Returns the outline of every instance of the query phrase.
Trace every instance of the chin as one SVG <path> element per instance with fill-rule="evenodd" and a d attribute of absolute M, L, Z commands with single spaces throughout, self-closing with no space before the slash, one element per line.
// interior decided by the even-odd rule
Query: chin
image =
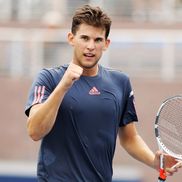
<path fill-rule="evenodd" d="M 81 64 L 82 67 L 86 69 L 90 69 L 95 67 L 96 66 L 98 62 L 96 62 L 92 64 Z"/>
<path fill-rule="evenodd" d="M 84 60 L 80 62 L 80 66 L 84 68 L 89 69 L 94 68 L 98 63 L 98 61 L 94 60 Z"/>

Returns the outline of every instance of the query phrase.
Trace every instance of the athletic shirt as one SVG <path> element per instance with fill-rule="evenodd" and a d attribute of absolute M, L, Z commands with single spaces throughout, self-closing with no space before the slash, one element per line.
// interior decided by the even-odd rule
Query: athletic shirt
<path fill-rule="evenodd" d="M 118 129 L 126 125 L 131 122 L 138 120 L 135 109 L 133 92 L 131 86 L 128 76 L 119 71 L 118 71 L 103 67 L 99 64 L 99 71 L 97 75 L 92 77 L 85 76 L 81 76 L 79 80 L 75 81 L 72 86 L 65 95 L 58 112 L 55 123 L 51 131 L 42 139 L 40 149 L 37 169 L 38 181 L 59 182 L 112 182 L 112 162 L 114 154 Z M 60 67 L 41 70 L 34 82 L 30 91 L 28 100 L 25 111 L 26 115 L 29 116 L 30 109 L 34 104 L 43 103 L 49 96 L 58 84 L 67 68 L 68 64 Z"/>

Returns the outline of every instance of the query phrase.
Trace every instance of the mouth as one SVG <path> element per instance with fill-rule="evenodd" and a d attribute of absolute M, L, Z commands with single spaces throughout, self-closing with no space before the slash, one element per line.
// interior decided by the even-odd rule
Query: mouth
<path fill-rule="evenodd" d="M 84 53 L 83 55 L 88 58 L 92 58 L 95 57 L 95 54 L 91 53 Z"/>

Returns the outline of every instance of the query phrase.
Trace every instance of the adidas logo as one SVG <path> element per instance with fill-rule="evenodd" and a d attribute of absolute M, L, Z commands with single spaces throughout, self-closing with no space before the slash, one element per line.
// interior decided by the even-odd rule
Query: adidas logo
<path fill-rule="evenodd" d="M 100 95 L 100 93 L 97 89 L 96 87 L 93 87 L 89 92 L 90 95 Z"/>

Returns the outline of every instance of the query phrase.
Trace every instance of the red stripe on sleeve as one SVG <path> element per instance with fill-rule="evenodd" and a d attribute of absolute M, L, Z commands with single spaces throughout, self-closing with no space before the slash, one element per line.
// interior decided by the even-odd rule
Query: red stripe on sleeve
<path fill-rule="evenodd" d="M 41 103 L 44 95 L 45 90 L 45 86 L 42 86 L 42 89 L 40 98 L 39 103 Z"/>
<path fill-rule="evenodd" d="M 37 99 L 37 88 L 39 87 L 35 86 L 34 91 L 34 99 L 32 103 L 32 105 L 35 104 L 35 103 Z"/>

